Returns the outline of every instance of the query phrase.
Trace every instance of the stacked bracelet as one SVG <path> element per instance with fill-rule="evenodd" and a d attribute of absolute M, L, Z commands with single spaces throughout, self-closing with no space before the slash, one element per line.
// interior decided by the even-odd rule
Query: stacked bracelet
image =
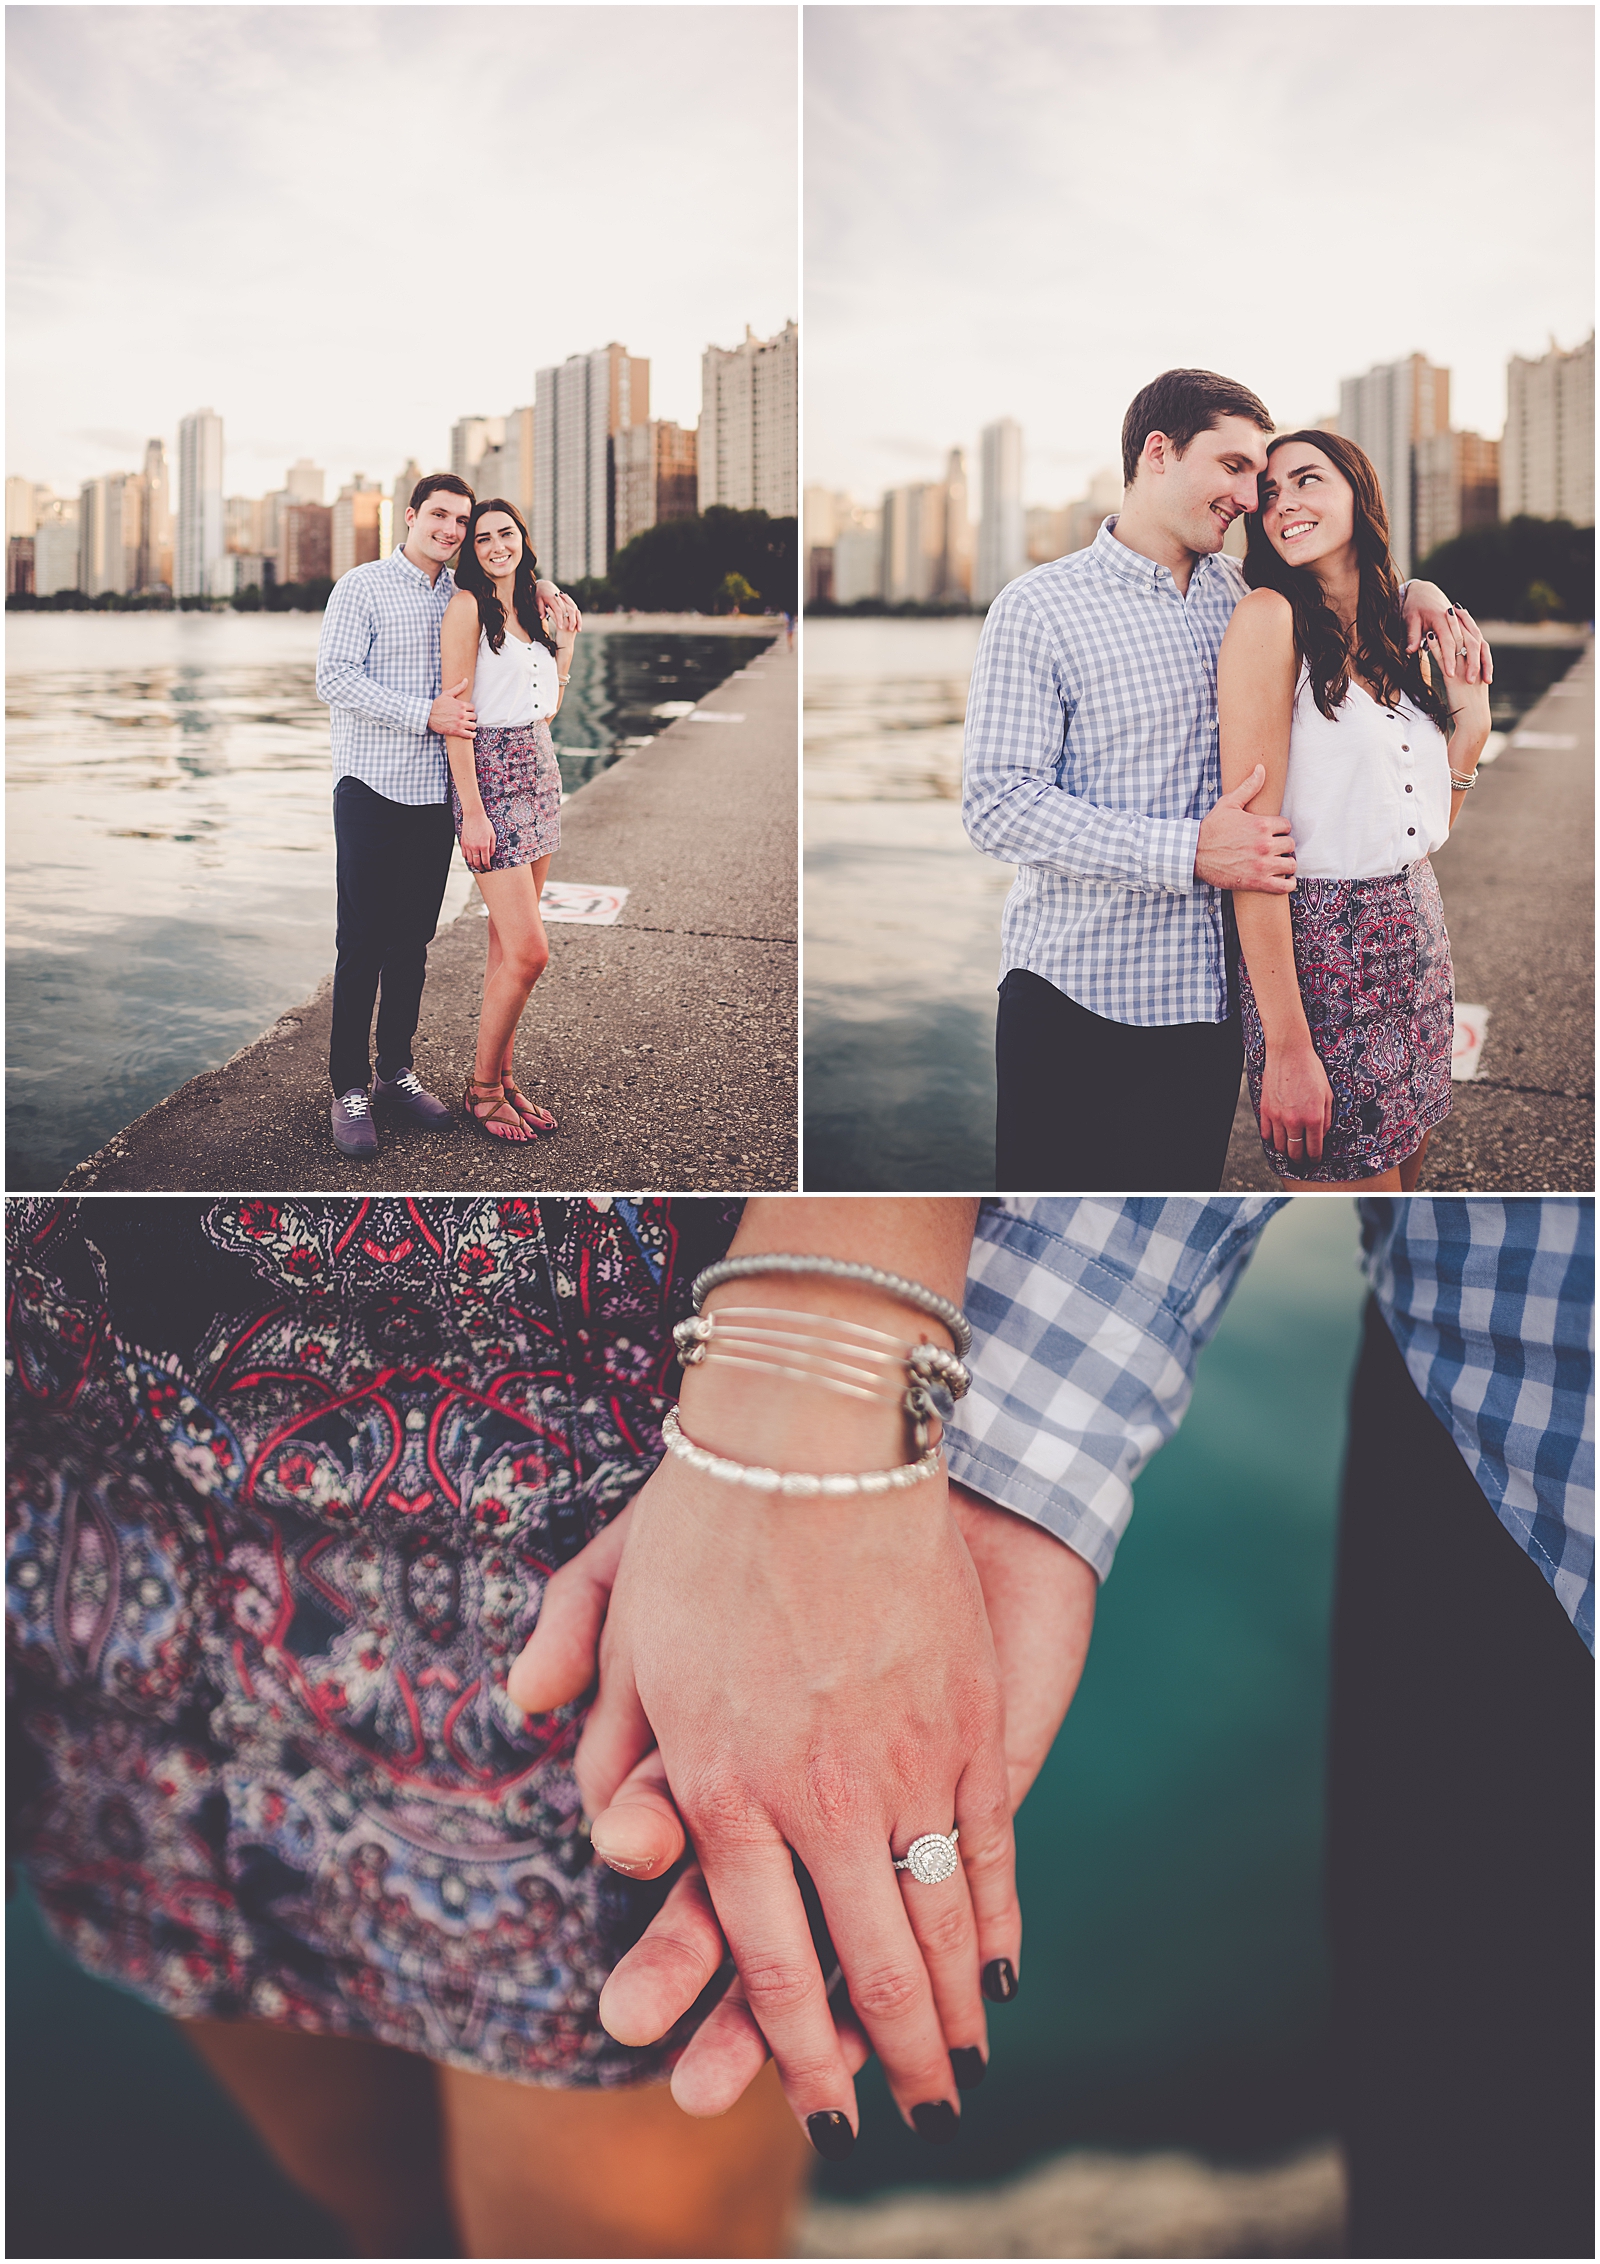
<path fill-rule="evenodd" d="M 1449 773 L 1452 792 L 1468 792 L 1477 782 L 1477 772 L 1475 768 L 1471 774 L 1458 774 L 1453 771 Z"/>
<path fill-rule="evenodd" d="M 693 1283 L 692 1298 L 695 1313 L 700 1314 L 706 1296 L 721 1283 L 764 1275 L 815 1276 L 857 1282 L 880 1290 L 940 1321 L 950 1332 L 957 1354 L 964 1358 L 971 1351 L 972 1329 L 964 1314 L 950 1300 L 916 1282 L 868 1264 L 821 1256 L 773 1253 L 728 1258 L 704 1269 Z"/>
<path fill-rule="evenodd" d="M 663 1419 L 663 1438 L 668 1452 L 702 1473 L 764 1493 L 773 1493 L 791 1497 L 839 1497 L 880 1494 L 912 1487 L 937 1474 L 940 1462 L 939 1448 L 930 1448 L 914 1462 L 881 1471 L 852 1474 L 781 1473 L 773 1469 L 745 1465 L 698 1446 L 682 1432 L 676 1409 L 668 1409 Z"/>
<path fill-rule="evenodd" d="M 857 1399 L 886 1401 L 901 1406 L 910 1421 L 912 1444 L 920 1455 L 933 1443 L 932 1424 L 951 1421 L 955 1402 L 970 1388 L 970 1373 L 954 1353 L 926 1341 L 912 1344 L 863 1325 L 830 1317 L 817 1329 L 808 1328 L 809 1313 L 783 1308 L 725 1306 L 712 1315 L 698 1314 L 677 1324 L 673 1333 L 685 1368 L 710 1362 L 768 1371 Z"/>

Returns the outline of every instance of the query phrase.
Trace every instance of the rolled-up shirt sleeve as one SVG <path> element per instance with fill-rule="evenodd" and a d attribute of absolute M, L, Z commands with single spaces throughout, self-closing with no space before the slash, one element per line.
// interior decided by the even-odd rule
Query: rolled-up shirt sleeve
<path fill-rule="evenodd" d="M 1052 870 L 1072 878 L 1184 892 L 1194 889 L 1200 820 L 1097 805 L 1074 794 L 1061 782 L 1074 701 L 1054 639 L 1025 586 L 1012 583 L 990 605 L 969 689 L 964 745 L 963 822 L 976 847 L 1004 861 Z"/>
<path fill-rule="evenodd" d="M 1211 1336 L 1266 1223 L 1286 1198 L 1259 1196 L 1214 1203 L 1198 1199 L 1027 1198 L 986 1204 L 980 1210 L 965 1295 L 974 1331 L 970 1387 L 945 1435 L 951 1479 L 1050 1530 L 1105 1578 L 1131 1512 L 1133 1480 L 1181 1421 L 1192 1391 L 1199 1353 Z"/>
<path fill-rule="evenodd" d="M 328 598 L 319 639 L 315 681 L 318 697 L 326 704 L 352 711 L 391 730 L 426 734 L 430 726 L 433 700 L 419 694 L 408 694 L 380 683 L 368 672 L 370 656 L 380 630 L 376 611 L 354 576 L 336 581 Z"/>

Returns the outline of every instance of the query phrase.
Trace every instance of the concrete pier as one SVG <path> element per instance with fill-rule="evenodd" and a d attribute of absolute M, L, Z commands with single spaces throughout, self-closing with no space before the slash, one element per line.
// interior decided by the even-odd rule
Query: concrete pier
<path fill-rule="evenodd" d="M 624 885 L 631 892 L 615 927 L 551 924 L 552 959 L 525 1012 L 516 1060 L 522 1088 L 558 1118 L 558 1133 L 521 1146 L 492 1140 L 458 1120 L 440 1133 L 379 1121 L 380 1155 L 364 1165 L 343 1159 L 331 1144 L 327 1064 L 332 978 L 226 1064 L 189 1081 L 72 1171 L 68 1191 L 533 1190 L 743 1191 L 792 1188 L 797 1176 L 797 660 L 782 636 L 654 739 L 605 770 L 566 802 L 551 881 Z M 423 1084 L 456 1107 L 472 1066 L 487 930 L 475 889 L 469 906 L 432 945 L 415 1057 Z"/>
<path fill-rule="evenodd" d="M 1594 813 L 1595 751 L 1594 651 L 1592 642 L 1567 673 L 1520 721 L 1495 760 L 1484 767 L 1446 846 L 1433 857 L 1452 949 L 1458 1001 L 1488 1007 L 1490 1016 L 1478 1075 L 1452 1086 L 1452 1113 L 1431 1137 L 1420 1191 L 1591 1191 L 1594 1184 Z M 1285 1185 L 1265 1164 L 1247 1085 L 1242 1086 L 1223 1187 L 1273 1191 Z"/>

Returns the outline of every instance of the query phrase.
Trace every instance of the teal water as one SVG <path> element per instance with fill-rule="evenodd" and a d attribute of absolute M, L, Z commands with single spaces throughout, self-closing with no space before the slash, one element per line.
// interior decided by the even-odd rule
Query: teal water
<path fill-rule="evenodd" d="M 1326 1984 L 1319 1901 L 1326 1636 L 1345 1401 L 1362 1304 L 1353 1203 L 1304 1197 L 1275 1218 L 1203 1361 L 1189 1418 L 1137 1485 L 1135 1515 L 1103 1593 L 1084 1683 L 1053 1754 L 1017 1822 L 1025 1933 L 1020 1996 L 991 2012 L 991 2076 L 965 2103 L 963 2141 L 946 2155 L 904 2131 L 874 2077 L 863 2078 L 863 2139 L 851 2162 L 821 2180 L 834 2194 L 995 2175 L 1066 2144 L 1182 2145 L 1237 2159 L 1287 2148 L 1328 2128 L 1323 2052 Z M 10 1913 L 12 2254 L 50 2256 L 328 2255 L 328 2232 L 267 2167 L 236 2120 L 157 2014 L 63 1964 L 22 1897 Z"/>

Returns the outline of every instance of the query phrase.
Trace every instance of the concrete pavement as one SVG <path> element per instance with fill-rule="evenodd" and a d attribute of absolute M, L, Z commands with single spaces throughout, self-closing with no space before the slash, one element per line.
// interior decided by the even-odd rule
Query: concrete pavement
<path fill-rule="evenodd" d="M 1452 1087 L 1452 1114 L 1431 1138 L 1421 1191 L 1592 1191 L 1594 1184 L 1594 649 L 1592 643 L 1563 679 L 1524 715 L 1496 760 L 1484 768 L 1446 847 L 1434 859 L 1450 938 L 1458 1001 L 1489 1007 L 1490 1017 L 1478 1075 Z M 1223 1185 L 1227 1189 L 1277 1189 L 1284 1184 L 1265 1165 L 1246 1086 L 1242 1087 Z"/>
<path fill-rule="evenodd" d="M 380 1124 L 380 1156 L 367 1165 L 348 1162 L 331 1145 L 326 1071 L 332 979 L 221 1068 L 192 1079 L 72 1171 L 64 1187 L 76 1190 L 760 1190 L 793 1187 L 797 1169 L 797 658 L 781 637 L 653 740 L 598 775 L 565 803 L 551 880 L 626 885 L 631 893 L 615 927 L 551 924 L 552 959 L 525 1012 L 518 1049 L 519 1082 L 558 1118 L 559 1133 L 521 1146 L 490 1140 L 459 1121 L 440 1133 Z M 474 900 L 432 945 L 415 1057 L 422 1082 L 454 1106 L 471 1071 L 488 924 Z"/>

